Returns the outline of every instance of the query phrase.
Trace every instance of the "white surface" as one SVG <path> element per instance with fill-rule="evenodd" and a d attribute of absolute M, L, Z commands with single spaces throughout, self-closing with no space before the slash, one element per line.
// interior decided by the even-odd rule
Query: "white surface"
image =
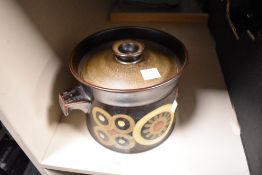
<path fill-rule="evenodd" d="M 139 71 L 141 72 L 143 79 L 146 80 L 144 81 L 158 78 L 162 77 L 161 76 L 157 68 L 149 68 L 151 69 L 145 69 Z"/>
<path fill-rule="evenodd" d="M 1 98 L 0 105 L 0 113 L 1 120 L 15 139 L 39 169 L 42 172 L 36 162 L 41 159 L 51 138 L 60 117 L 60 111 L 55 109 L 52 99 L 53 97 L 53 86 L 57 72 L 61 66 L 54 53 L 47 44 L 23 11 L 14 1 L 0 1 L 0 63 L 0 80 L 1 84 L 0 89 L 0 94 Z"/>
<path fill-rule="evenodd" d="M 55 170 L 45 169 L 46 174 L 51 175 L 80 175 L 82 174 L 69 172 L 59 171 Z"/>
<path fill-rule="evenodd" d="M 178 105 L 177 101 L 175 99 L 173 102 L 170 110 L 173 112 L 175 112 Z"/>

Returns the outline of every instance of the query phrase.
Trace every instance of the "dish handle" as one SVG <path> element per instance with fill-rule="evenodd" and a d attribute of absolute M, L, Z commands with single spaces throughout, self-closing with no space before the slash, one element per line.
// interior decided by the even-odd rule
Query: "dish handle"
<path fill-rule="evenodd" d="M 71 111 L 74 110 L 80 110 L 84 112 L 85 113 L 90 113 L 91 105 L 92 100 L 91 91 L 90 91 L 83 87 L 83 85 L 80 85 L 75 87 L 70 90 L 65 91 L 59 94 L 59 104 L 62 111 L 65 116 L 68 116 Z"/>

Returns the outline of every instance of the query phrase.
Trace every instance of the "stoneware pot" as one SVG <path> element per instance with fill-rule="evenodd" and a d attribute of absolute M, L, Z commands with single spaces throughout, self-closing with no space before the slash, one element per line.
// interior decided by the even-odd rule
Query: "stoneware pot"
<path fill-rule="evenodd" d="M 69 65 L 72 75 L 79 81 L 79 85 L 71 90 L 60 93 L 59 98 L 59 102 L 64 115 L 68 115 L 70 111 L 77 109 L 81 110 L 87 114 L 87 126 L 94 139 L 104 146 L 115 151 L 125 153 L 135 153 L 145 151 L 157 146 L 161 143 L 169 136 L 173 129 L 175 122 L 175 102 L 178 82 L 188 62 L 187 50 L 181 42 L 173 36 L 164 32 L 152 28 L 136 27 L 118 27 L 104 30 L 96 33 L 86 38 L 77 45 L 72 54 Z"/>

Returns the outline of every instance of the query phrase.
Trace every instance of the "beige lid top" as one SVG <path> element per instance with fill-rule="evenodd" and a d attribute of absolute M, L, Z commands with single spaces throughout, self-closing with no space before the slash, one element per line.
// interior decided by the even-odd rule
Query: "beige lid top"
<path fill-rule="evenodd" d="M 95 86 L 103 88 L 124 90 L 129 89 L 137 89 L 144 88 L 160 84 L 173 77 L 177 73 L 180 66 L 178 59 L 174 53 L 161 45 L 150 41 L 125 39 L 118 41 L 102 44 L 104 45 L 98 47 L 84 56 L 79 67 L 80 76 L 87 82 Z"/>

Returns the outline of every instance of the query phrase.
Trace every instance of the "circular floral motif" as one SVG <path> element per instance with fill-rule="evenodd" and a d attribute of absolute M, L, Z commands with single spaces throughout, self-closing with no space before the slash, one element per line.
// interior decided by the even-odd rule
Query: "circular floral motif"
<path fill-rule="evenodd" d="M 134 130 L 133 131 L 133 136 L 136 142 L 137 142 L 142 145 L 152 145 L 157 143 L 163 140 L 170 130 L 174 120 L 174 113 L 170 110 L 172 105 L 171 104 L 167 104 L 165 105 L 160 107 L 149 113 L 140 119 L 135 126 Z"/>
<path fill-rule="evenodd" d="M 153 117 L 144 124 L 141 130 L 141 133 L 142 137 L 146 139 L 151 140 L 155 139 L 159 137 L 167 130 L 169 125 L 170 125 L 171 117 L 169 116 L 171 116 L 170 112 L 163 112 Z"/>

